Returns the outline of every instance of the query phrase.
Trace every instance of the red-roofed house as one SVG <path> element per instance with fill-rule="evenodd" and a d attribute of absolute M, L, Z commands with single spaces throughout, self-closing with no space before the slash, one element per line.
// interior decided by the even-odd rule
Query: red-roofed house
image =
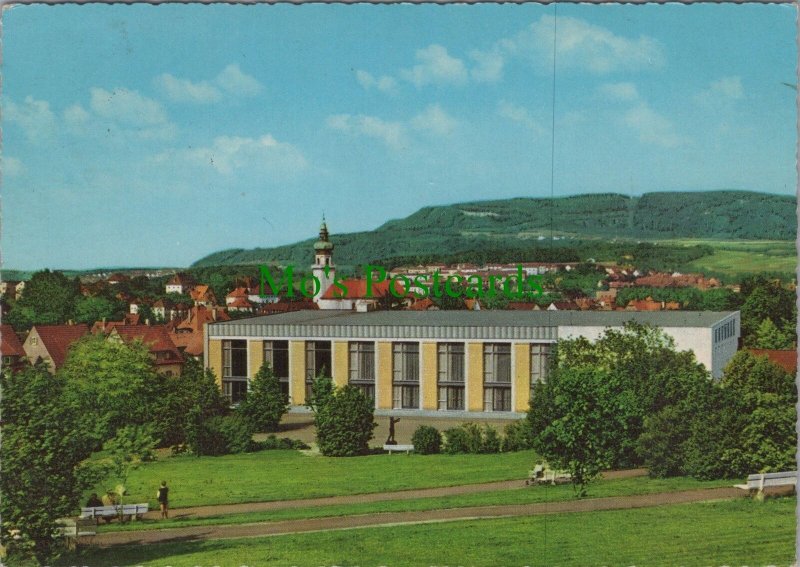
<path fill-rule="evenodd" d="M 140 325 L 140 317 L 138 314 L 128 313 L 124 315 L 124 316 L 122 321 L 107 321 L 104 319 L 101 321 L 96 321 L 91 328 L 91 334 L 96 335 L 101 333 L 107 335 L 117 326 L 128 325 Z"/>
<path fill-rule="evenodd" d="M 38 361 L 43 361 L 48 364 L 51 374 L 61 367 L 65 361 L 68 349 L 71 345 L 89 332 L 88 326 L 82 324 L 77 325 L 37 325 L 33 326 L 28 336 L 23 344 L 23 348 L 29 361 L 34 364 Z"/>
<path fill-rule="evenodd" d="M 136 325 L 124 326 L 115 326 L 109 335 L 108 340 L 122 341 L 127 344 L 140 341 L 148 347 L 150 354 L 154 361 L 158 372 L 170 376 L 180 375 L 184 363 L 184 359 L 171 337 L 166 327 L 162 325 Z"/>
<path fill-rule="evenodd" d="M 212 307 L 216 305 L 217 301 L 215 295 L 208 285 L 203 284 L 201 285 L 197 285 L 190 291 L 190 295 L 193 301 L 195 306 L 199 306 Z"/>
<path fill-rule="evenodd" d="M 428 297 L 415 301 L 411 306 L 408 307 L 409 310 L 421 311 L 434 310 L 439 310 L 439 307 Z"/>
<path fill-rule="evenodd" d="M 176 325 L 174 329 L 170 332 L 170 336 L 177 348 L 185 355 L 192 356 L 198 358 L 202 357 L 204 350 L 204 324 L 230 320 L 230 316 L 223 310 L 217 307 L 207 308 L 203 306 L 196 306 L 191 309 L 187 318 Z"/>
<path fill-rule="evenodd" d="M 791 375 L 795 376 L 797 372 L 797 349 L 785 350 L 761 349 L 749 349 L 749 352 L 757 356 L 765 356 L 772 362 L 782 368 Z"/>
<path fill-rule="evenodd" d="M 165 284 L 165 292 L 167 293 L 188 294 L 195 284 L 192 278 L 184 274 L 176 274 Z"/>
<path fill-rule="evenodd" d="M 338 285 L 344 286 L 345 291 L 335 285 L 331 285 L 320 298 L 317 302 L 321 310 L 351 310 L 366 311 L 376 309 L 381 300 L 390 296 L 389 289 L 390 281 L 373 282 L 367 295 L 367 279 L 347 279 L 340 281 Z M 407 295 L 400 281 L 394 280 L 396 294 L 402 296 Z"/>
<path fill-rule="evenodd" d="M 26 354 L 22 344 L 11 325 L 3 323 L 0 327 L 0 356 L 2 356 L 2 367 L 10 367 L 13 369 L 18 368 L 22 362 L 26 359 Z"/>

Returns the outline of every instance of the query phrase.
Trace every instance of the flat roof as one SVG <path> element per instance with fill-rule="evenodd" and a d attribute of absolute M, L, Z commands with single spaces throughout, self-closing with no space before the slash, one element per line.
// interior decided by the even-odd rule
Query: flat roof
<path fill-rule="evenodd" d="M 527 311 L 483 310 L 479 311 L 447 310 L 418 311 L 392 310 L 365 312 L 334 310 L 304 310 L 208 324 L 209 338 L 272 336 L 276 337 L 365 338 L 419 338 L 556 340 L 558 327 L 572 326 L 619 327 L 630 321 L 662 327 L 710 328 L 738 313 L 734 311 L 717 312 L 702 311 Z"/>

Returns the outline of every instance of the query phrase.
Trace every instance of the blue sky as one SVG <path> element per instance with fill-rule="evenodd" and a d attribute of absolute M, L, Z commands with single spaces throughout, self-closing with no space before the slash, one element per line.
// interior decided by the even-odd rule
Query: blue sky
<path fill-rule="evenodd" d="M 219 249 L 280 245 L 315 235 L 323 210 L 333 233 L 368 230 L 428 205 L 496 198 L 550 195 L 551 124 L 555 122 L 555 195 L 610 191 L 633 195 L 651 191 L 732 188 L 795 194 L 796 92 L 781 84 L 796 82 L 795 9 L 787 5 L 672 5 L 660 6 L 559 5 L 557 16 L 556 104 L 552 106 L 554 6 L 520 5 L 102 6 L 18 6 L 3 13 L 2 251 L 4 268 L 28 269 L 110 266 L 182 266 Z"/>

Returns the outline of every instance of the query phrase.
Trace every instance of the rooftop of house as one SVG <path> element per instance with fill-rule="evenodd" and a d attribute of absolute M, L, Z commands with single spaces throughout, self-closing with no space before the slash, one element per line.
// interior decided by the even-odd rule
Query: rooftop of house
<path fill-rule="evenodd" d="M 88 326 L 83 324 L 71 325 L 36 325 L 31 329 L 31 334 L 35 332 L 49 354 L 56 368 L 60 367 L 65 361 L 68 349 L 71 345 L 89 332 Z"/>
<path fill-rule="evenodd" d="M 363 279 L 345 279 L 338 283 L 346 288 L 346 292 L 335 285 L 331 285 L 322 296 L 321 299 L 329 300 L 348 299 L 376 299 L 384 297 L 389 294 L 390 281 L 374 282 L 371 287 L 369 297 L 367 294 L 367 280 Z M 394 279 L 395 286 L 395 290 L 400 296 L 405 295 L 403 285 Z"/>
<path fill-rule="evenodd" d="M 163 352 L 169 352 L 173 354 L 173 358 L 182 362 L 182 357 L 170 335 L 167 327 L 163 325 L 119 325 L 112 330 L 111 335 L 116 335 L 126 343 L 131 343 L 138 340 L 145 344 L 152 353 Z"/>
<path fill-rule="evenodd" d="M 763 349 L 748 349 L 753 354 L 759 356 L 765 356 L 771 361 L 792 375 L 796 374 L 798 365 L 797 358 L 797 349 L 785 350 Z"/>
<path fill-rule="evenodd" d="M 2 324 L 0 327 L 0 355 L 5 356 L 18 356 L 25 357 L 25 352 L 22 344 L 11 325 L 7 324 Z"/>

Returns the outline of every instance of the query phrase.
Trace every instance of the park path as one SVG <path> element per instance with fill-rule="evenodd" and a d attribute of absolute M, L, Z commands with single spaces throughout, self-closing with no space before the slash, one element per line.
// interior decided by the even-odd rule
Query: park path
<path fill-rule="evenodd" d="M 423 498 L 430 498 L 526 488 L 524 479 L 442 487 L 362 494 L 289 500 L 176 508 L 170 510 L 170 518 L 177 519 L 200 518 L 223 515 L 323 506 L 357 504 Z M 610 471 L 603 473 L 603 479 L 620 479 L 647 475 L 646 469 L 629 469 L 631 470 Z M 157 511 L 151 511 L 143 516 L 147 519 L 158 519 L 161 514 Z"/>
<path fill-rule="evenodd" d="M 142 545 L 193 541 L 256 537 L 373 527 L 378 527 L 519 516 L 528 516 L 639 508 L 723 499 L 746 497 L 746 491 L 729 487 L 641 495 L 585 499 L 529 504 L 456 508 L 424 511 L 375 513 L 351 516 L 332 517 L 232 525 L 201 526 L 171 529 L 128 532 L 113 532 L 100 534 L 83 542 L 97 547 L 109 547 L 119 545 Z"/>

